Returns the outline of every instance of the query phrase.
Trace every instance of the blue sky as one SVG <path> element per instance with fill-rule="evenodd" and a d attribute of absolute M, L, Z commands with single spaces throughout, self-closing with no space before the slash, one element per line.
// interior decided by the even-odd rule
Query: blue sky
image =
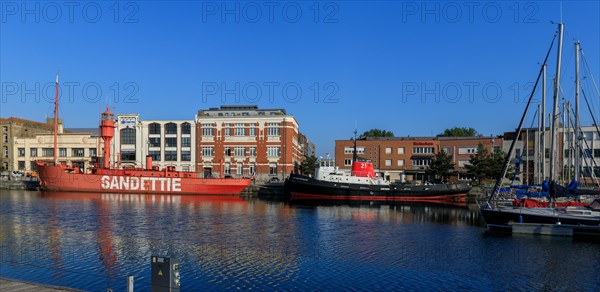
<path fill-rule="evenodd" d="M 356 126 L 360 132 L 373 128 L 391 130 L 398 136 L 430 136 L 454 126 L 474 127 L 479 133 L 497 135 L 515 128 L 552 37 L 561 18 L 561 2 L 479 2 L 358 1 L 320 2 L 159 1 L 139 2 L 20 2 L 2 1 L 0 15 L 0 71 L 1 91 L 0 116 L 12 116 L 41 121 L 52 115 L 53 84 L 56 72 L 60 71 L 61 97 L 60 116 L 68 127 L 96 127 L 101 109 L 108 105 L 117 113 L 139 113 L 143 119 L 192 119 L 198 110 L 223 105 L 256 104 L 263 108 L 284 108 L 297 118 L 301 129 L 317 146 L 319 155 L 334 151 L 334 139 L 348 139 Z M 565 25 L 562 78 L 563 94 L 573 101 L 574 89 L 574 40 L 580 40 L 588 64 L 598 84 L 600 80 L 600 4 L 596 1 L 570 1 L 562 3 L 562 18 Z M 551 81 L 555 74 L 556 54 L 553 50 L 548 67 L 548 92 L 551 97 Z M 582 66 L 588 96 L 593 94 L 590 79 Z M 592 123 L 582 102 L 582 125 Z M 596 113 L 600 113 L 599 98 L 592 101 Z M 530 125 L 533 118 L 531 114 L 525 125 Z"/>

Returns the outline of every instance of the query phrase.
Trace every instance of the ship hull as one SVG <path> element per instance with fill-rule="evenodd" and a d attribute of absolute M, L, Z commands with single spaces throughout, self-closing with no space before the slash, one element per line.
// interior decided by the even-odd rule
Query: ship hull
<path fill-rule="evenodd" d="M 576 225 L 585 225 L 596 226 L 600 225 L 600 217 L 596 216 L 577 216 L 565 213 L 565 212 L 558 210 L 546 208 L 514 208 L 492 209 L 481 208 L 481 213 L 485 221 L 488 226 L 502 226 L 509 227 L 511 222 L 535 223 L 540 224 L 557 224 L 559 221 L 561 224 Z"/>
<path fill-rule="evenodd" d="M 402 201 L 425 202 L 438 202 L 442 201 L 455 202 L 463 201 L 471 187 L 465 184 L 461 185 L 447 184 L 415 186 L 381 185 L 346 184 L 342 183 L 322 181 L 304 176 L 292 174 L 286 182 L 285 190 L 290 196 L 290 201 L 376 201 L 387 202 Z"/>
<path fill-rule="evenodd" d="M 158 171 L 132 170 L 134 171 L 100 169 L 93 173 L 86 174 L 78 172 L 67 172 L 63 166 L 46 165 L 38 164 L 37 166 L 41 189 L 47 191 L 74 192 L 115 193 L 150 194 L 173 194 L 198 195 L 238 195 L 251 183 L 251 179 L 247 178 L 200 178 L 194 173 Z"/>

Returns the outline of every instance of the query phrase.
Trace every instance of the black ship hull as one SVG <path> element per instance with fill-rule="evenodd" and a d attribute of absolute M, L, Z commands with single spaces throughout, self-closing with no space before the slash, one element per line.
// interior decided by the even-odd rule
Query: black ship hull
<path fill-rule="evenodd" d="M 440 184 L 415 186 L 397 185 L 371 185 L 344 183 L 323 181 L 300 175 L 293 174 L 285 181 L 285 190 L 289 195 L 291 201 L 366 201 L 388 202 L 401 201 L 426 202 L 437 202 L 442 201 L 457 202 L 464 201 L 467 193 L 472 188 L 467 184 Z"/>

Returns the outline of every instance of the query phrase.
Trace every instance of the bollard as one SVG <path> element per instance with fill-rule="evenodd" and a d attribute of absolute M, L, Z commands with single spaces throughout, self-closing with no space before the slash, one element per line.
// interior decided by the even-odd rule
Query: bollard
<path fill-rule="evenodd" d="M 127 280 L 127 292 L 133 292 L 134 290 L 134 276 L 129 276 Z"/>

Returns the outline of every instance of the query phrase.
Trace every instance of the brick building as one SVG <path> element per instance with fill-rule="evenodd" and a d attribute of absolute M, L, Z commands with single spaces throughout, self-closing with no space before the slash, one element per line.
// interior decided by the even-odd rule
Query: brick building
<path fill-rule="evenodd" d="M 451 155 L 455 168 L 459 173 L 458 179 L 464 178 L 465 167 L 471 156 L 477 153 L 479 143 L 491 151 L 499 150 L 502 145 L 502 137 L 483 137 L 394 137 L 368 138 L 356 140 L 358 157 L 370 160 L 379 174 L 392 181 L 421 181 L 429 179 L 426 173 L 436 154 L 441 150 Z M 340 169 L 349 171 L 351 167 L 354 149 L 353 150 L 354 140 L 335 140 L 335 163 Z"/>
<path fill-rule="evenodd" d="M 28 120 L 12 117 L 8 118 L 0 118 L 0 129 L 2 136 L 0 140 L 0 149 L 1 153 L 0 158 L 0 168 L 11 170 L 18 170 L 18 168 L 14 166 L 19 164 L 15 160 L 17 148 L 14 143 L 15 143 L 14 138 L 31 138 L 38 134 L 45 134 L 53 132 L 53 120 L 49 119 L 48 123 L 44 123 Z M 62 131 L 62 121 L 59 121 L 59 132 Z"/>
<path fill-rule="evenodd" d="M 266 180 L 273 176 L 282 179 L 293 170 L 303 159 L 302 154 L 311 147 L 308 141 L 301 143 L 297 120 L 283 109 L 260 109 L 256 106 L 222 106 L 218 108 L 211 108 L 207 110 L 200 110 L 196 117 L 196 172 L 202 171 L 205 176 L 228 175 L 235 177 L 251 176 L 256 175 L 257 180 Z"/>

